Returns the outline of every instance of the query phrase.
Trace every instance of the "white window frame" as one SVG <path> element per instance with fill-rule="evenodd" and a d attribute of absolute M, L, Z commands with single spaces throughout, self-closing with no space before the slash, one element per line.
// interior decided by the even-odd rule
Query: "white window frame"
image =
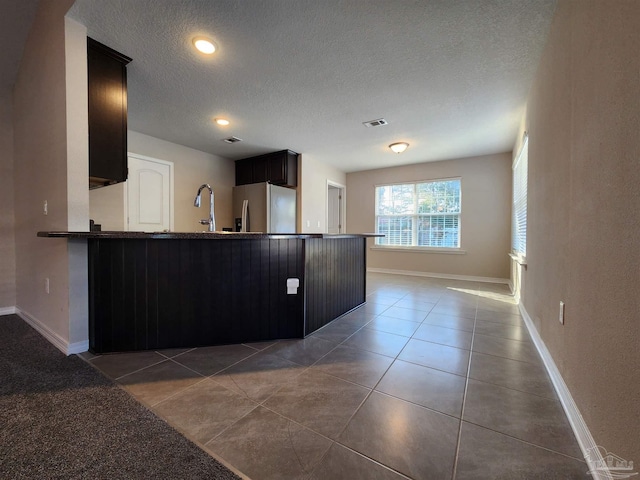
<path fill-rule="evenodd" d="M 412 240 L 411 245 L 389 245 L 379 243 L 384 240 L 376 237 L 375 246 L 371 249 L 394 251 L 417 251 L 425 253 L 445 253 L 462 254 L 467 253 L 461 249 L 462 239 L 462 177 L 452 177 L 448 178 L 431 179 L 419 181 L 394 183 L 375 185 L 374 194 L 375 198 L 374 213 L 376 234 L 378 232 L 378 217 L 388 217 L 391 215 L 378 215 L 378 188 L 402 185 L 412 185 L 414 188 L 414 213 L 410 214 L 398 214 L 397 217 L 412 217 Z M 454 213 L 448 212 L 441 214 L 420 214 L 417 207 L 418 197 L 415 191 L 417 185 L 427 183 L 448 182 L 451 181 L 458 181 L 460 185 L 460 207 L 459 211 Z M 458 245 L 454 247 L 444 246 L 421 246 L 417 245 L 418 230 L 417 227 L 419 218 L 426 216 L 455 216 L 458 218 Z"/>
<path fill-rule="evenodd" d="M 526 266 L 527 221 L 527 197 L 528 175 L 528 134 L 525 132 L 520 150 L 512 166 L 513 173 L 512 178 L 513 183 L 512 196 L 512 230 L 511 253 L 513 259 Z"/>

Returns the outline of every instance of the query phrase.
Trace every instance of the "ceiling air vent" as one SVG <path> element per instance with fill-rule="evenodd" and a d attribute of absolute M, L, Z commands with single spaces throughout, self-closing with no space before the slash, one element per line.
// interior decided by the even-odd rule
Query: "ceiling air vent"
<path fill-rule="evenodd" d="M 223 142 L 230 144 L 231 144 L 243 141 L 240 138 L 232 136 L 233 137 L 230 137 L 222 139 Z"/>
<path fill-rule="evenodd" d="M 377 126 L 388 125 L 388 122 L 383 118 L 373 120 L 364 122 L 362 123 L 367 127 L 373 127 Z"/>

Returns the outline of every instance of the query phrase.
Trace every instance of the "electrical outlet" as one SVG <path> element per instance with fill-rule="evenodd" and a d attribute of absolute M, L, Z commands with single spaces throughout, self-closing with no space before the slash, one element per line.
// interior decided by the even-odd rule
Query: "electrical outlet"
<path fill-rule="evenodd" d="M 321 226 L 321 221 L 318 221 L 317 223 L 317 227 L 320 228 Z"/>
<path fill-rule="evenodd" d="M 48 203 L 46 199 L 43 204 L 43 213 L 44 215 L 48 215 Z"/>
<path fill-rule="evenodd" d="M 48 294 L 50 293 L 50 285 L 49 278 L 45 278 L 44 286 L 45 288 L 45 293 Z"/>
<path fill-rule="evenodd" d="M 306 222 L 306 226 L 309 227 L 310 227 L 311 223 L 310 220 L 307 220 Z"/>
<path fill-rule="evenodd" d="M 559 314 L 559 322 L 564 325 L 564 319 L 565 307 L 565 303 L 562 301 L 560 301 Z"/>

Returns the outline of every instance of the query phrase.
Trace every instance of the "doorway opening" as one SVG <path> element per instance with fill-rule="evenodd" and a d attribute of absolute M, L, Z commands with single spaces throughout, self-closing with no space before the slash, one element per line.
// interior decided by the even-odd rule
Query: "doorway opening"
<path fill-rule="evenodd" d="M 345 200 L 345 186 L 329 180 L 327 182 L 327 217 L 326 221 L 327 229 L 327 233 L 332 234 L 338 234 L 345 233 L 345 210 L 344 206 Z"/>

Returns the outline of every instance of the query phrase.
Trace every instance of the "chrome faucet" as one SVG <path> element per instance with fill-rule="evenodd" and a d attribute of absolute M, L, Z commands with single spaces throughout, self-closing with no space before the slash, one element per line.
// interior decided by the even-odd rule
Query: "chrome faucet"
<path fill-rule="evenodd" d="M 200 220 L 200 224 L 205 225 L 209 224 L 208 231 L 213 233 L 215 230 L 214 200 L 214 194 L 212 189 L 209 184 L 204 184 L 199 187 L 196 197 L 194 201 L 194 207 L 201 207 L 201 193 L 204 188 L 208 189 L 210 193 L 210 210 L 209 219 Z"/>

